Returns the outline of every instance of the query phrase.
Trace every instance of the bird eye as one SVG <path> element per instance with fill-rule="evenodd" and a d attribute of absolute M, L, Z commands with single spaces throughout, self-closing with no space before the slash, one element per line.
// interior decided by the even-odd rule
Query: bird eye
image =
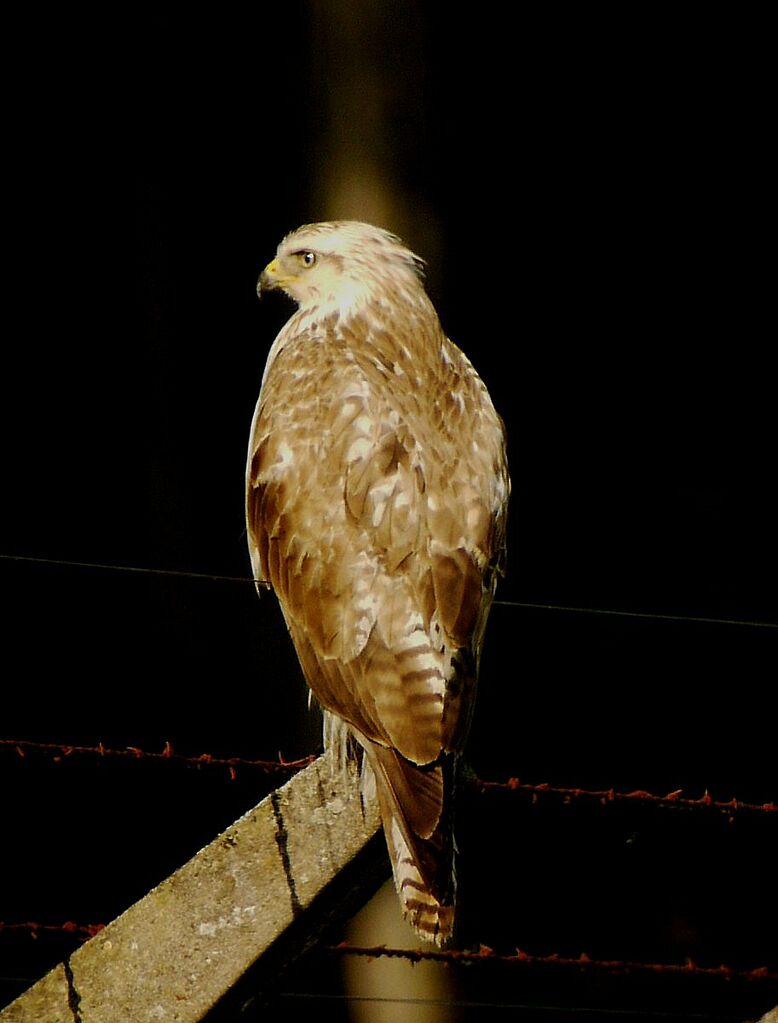
<path fill-rule="evenodd" d="M 304 267 L 309 268 L 313 266 L 316 261 L 316 253 L 309 251 L 304 251 L 298 254 L 298 258 Z"/>

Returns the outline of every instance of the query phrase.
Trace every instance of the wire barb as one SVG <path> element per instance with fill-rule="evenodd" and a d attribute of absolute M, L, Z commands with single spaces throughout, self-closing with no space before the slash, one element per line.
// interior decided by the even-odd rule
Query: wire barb
<path fill-rule="evenodd" d="M 104 930 L 105 925 L 101 923 L 95 924 L 79 924 L 69 921 L 59 924 L 47 924 L 30 921 L 11 923 L 0 921 L 0 933 L 16 933 L 27 934 L 33 940 L 37 940 L 43 935 L 61 935 L 77 937 L 84 942 Z"/>
<path fill-rule="evenodd" d="M 714 800 L 707 788 L 700 798 L 684 797 L 681 789 L 662 795 L 639 789 L 628 792 L 619 792 L 612 788 L 604 790 L 590 790 L 579 788 L 556 787 L 547 783 L 533 784 L 521 782 L 519 778 L 513 777 L 503 781 L 473 779 L 472 787 L 483 794 L 491 792 L 506 792 L 529 796 L 534 805 L 541 799 L 558 799 L 563 806 L 578 801 L 594 801 L 604 805 L 624 802 L 655 805 L 659 807 L 692 810 L 716 810 L 732 816 L 736 813 L 778 813 L 778 804 L 771 802 L 756 804 L 733 798 L 727 801 Z M 12 751 L 25 760 L 29 752 L 39 752 L 52 757 L 57 762 L 77 755 L 124 758 L 134 761 L 143 760 L 177 762 L 199 767 L 228 767 L 231 781 L 237 778 L 237 768 L 255 769 L 268 773 L 294 774 L 316 760 L 315 754 L 290 762 L 279 752 L 277 761 L 272 761 L 234 757 L 221 758 L 206 752 L 193 756 L 175 753 L 171 743 L 166 740 L 161 752 L 147 751 L 135 746 L 129 746 L 119 750 L 107 748 L 102 742 L 95 746 L 83 746 L 13 739 L 0 739 L 0 751 Z"/>
<path fill-rule="evenodd" d="M 135 746 L 130 746 L 118 750 L 105 747 L 101 741 L 96 747 L 10 739 L 0 739 L 0 750 L 12 750 L 25 759 L 28 752 L 40 752 L 52 756 L 55 762 L 75 755 L 126 758 L 132 760 L 173 761 L 200 767 L 205 766 L 228 767 L 232 781 L 236 778 L 236 768 L 249 768 L 271 773 L 293 774 L 311 763 L 317 758 L 313 755 L 293 761 L 272 761 L 234 757 L 220 758 L 208 753 L 191 756 L 175 753 L 170 742 L 166 741 L 162 752 L 147 751 Z"/>
<path fill-rule="evenodd" d="M 477 951 L 450 949 L 445 950 L 392 948 L 384 945 L 368 946 L 358 946 L 343 942 L 328 948 L 331 953 L 376 959 L 385 957 L 406 959 L 414 963 L 428 960 L 477 964 L 486 962 L 513 965 L 572 968 L 605 971 L 612 973 L 646 973 L 717 977 L 727 980 L 735 979 L 750 982 L 773 981 L 778 980 L 778 973 L 763 966 L 750 969 L 737 969 L 724 964 L 713 967 L 700 966 L 688 958 L 685 963 L 659 963 L 625 960 L 602 960 L 590 957 L 584 951 L 577 957 L 562 956 L 556 953 L 548 955 L 534 955 L 517 948 L 515 952 L 510 954 L 498 953 L 487 946 L 481 945 Z"/>
<path fill-rule="evenodd" d="M 474 784 L 484 793 L 491 791 L 505 791 L 519 793 L 530 796 L 534 804 L 541 797 L 558 797 L 564 805 L 580 800 L 597 801 L 603 804 L 625 802 L 650 804 L 664 808 L 697 810 L 702 809 L 714 809 L 731 815 L 737 812 L 778 813 L 778 803 L 768 802 L 759 804 L 747 802 L 733 798 L 727 801 L 714 800 L 707 788 L 700 798 L 684 797 L 680 789 L 662 796 L 640 789 L 627 792 L 618 792 L 612 788 L 605 790 L 589 790 L 578 788 L 555 787 L 546 783 L 536 784 L 523 783 L 517 778 L 510 778 L 503 782 L 489 781 L 479 781 Z"/>

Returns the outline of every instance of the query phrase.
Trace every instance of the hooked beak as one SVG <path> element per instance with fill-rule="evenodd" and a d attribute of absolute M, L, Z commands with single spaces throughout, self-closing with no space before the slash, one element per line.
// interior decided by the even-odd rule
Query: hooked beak
<path fill-rule="evenodd" d="M 274 259 L 265 268 L 260 275 L 257 285 L 257 293 L 260 299 L 265 292 L 283 287 L 283 282 L 280 277 L 279 271 L 278 260 Z"/>

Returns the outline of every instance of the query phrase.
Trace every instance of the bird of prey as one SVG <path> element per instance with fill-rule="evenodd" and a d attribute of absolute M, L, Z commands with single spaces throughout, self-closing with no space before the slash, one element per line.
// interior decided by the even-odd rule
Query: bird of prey
<path fill-rule="evenodd" d="M 498 576 L 503 572 L 509 482 L 503 426 L 484 384 L 465 355 L 447 338 L 421 280 L 422 261 L 389 232 L 361 222 L 338 221 L 304 226 L 285 237 L 259 279 L 258 293 L 279 288 L 299 305 L 270 348 L 252 426 L 247 465 L 247 528 L 254 578 L 276 592 L 307 683 L 324 710 L 326 743 L 356 742 L 364 765 L 373 772 L 395 882 L 403 912 L 419 935 L 441 946 L 452 938 L 455 901 L 453 802 L 458 766 L 472 715 L 484 631 Z"/>

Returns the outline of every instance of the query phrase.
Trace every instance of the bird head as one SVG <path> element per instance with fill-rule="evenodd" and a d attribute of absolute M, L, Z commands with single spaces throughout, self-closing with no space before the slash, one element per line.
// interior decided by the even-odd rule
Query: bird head
<path fill-rule="evenodd" d="M 403 245 L 396 236 L 380 228 L 354 221 L 334 221 L 303 226 L 285 237 L 278 247 L 276 256 L 265 268 L 259 278 L 257 289 L 260 296 L 266 291 L 280 289 L 295 301 L 301 309 L 353 311 L 379 291 L 403 289 L 412 292 L 421 290 L 420 279 L 422 261 Z"/>

